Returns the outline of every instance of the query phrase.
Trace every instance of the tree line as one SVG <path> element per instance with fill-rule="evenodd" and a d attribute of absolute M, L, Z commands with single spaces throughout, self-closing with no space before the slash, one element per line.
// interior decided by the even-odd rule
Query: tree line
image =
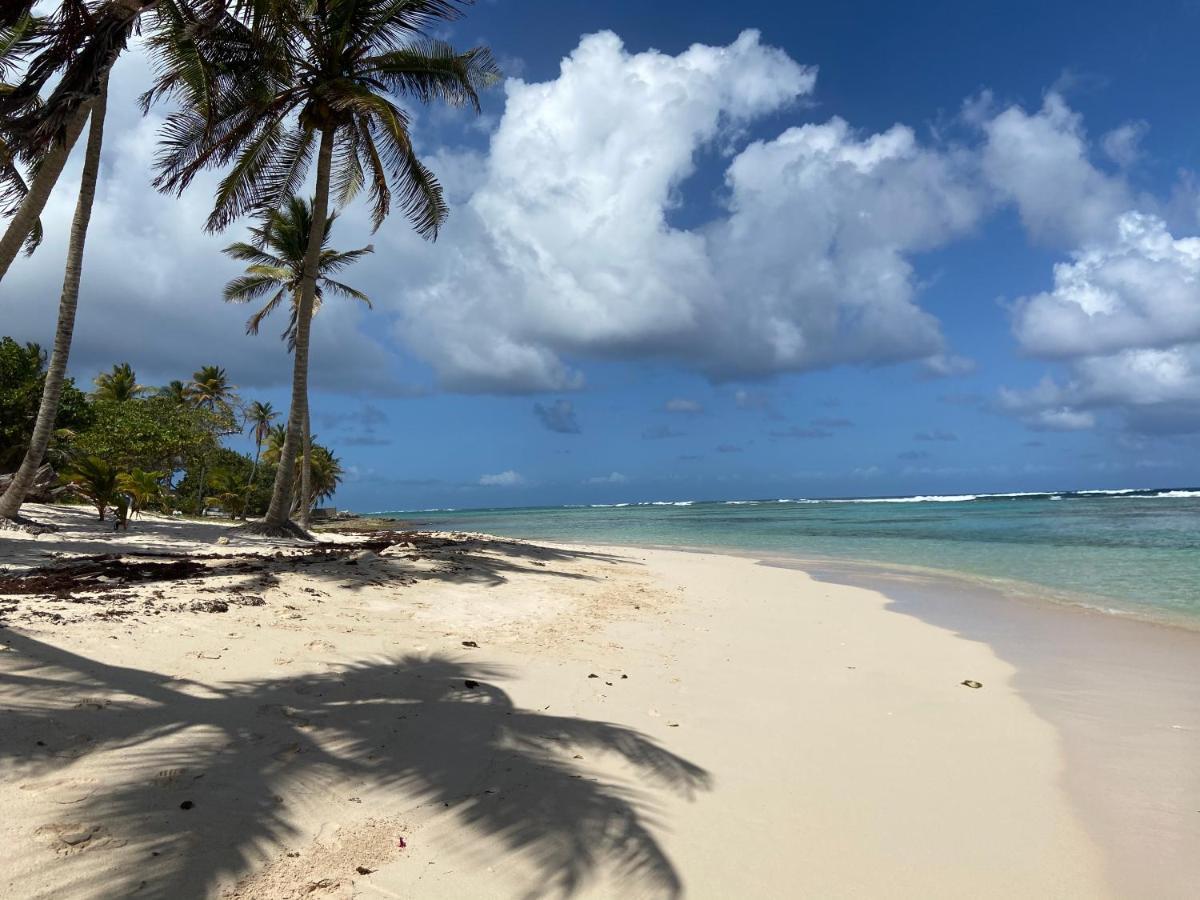
<path fill-rule="evenodd" d="M 487 47 L 459 51 L 434 35 L 463 13 L 472 0 L 62 0 L 46 15 L 31 0 L 5 0 L 0 6 L 0 210 L 8 221 L 0 243 L 0 283 L 22 249 L 34 253 L 42 239 L 41 213 L 77 140 L 88 130 L 75 211 L 71 224 L 55 333 L 41 380 L 41 393 L 16 470 L 0 500 L 0 525 L 27 527 L 19 511 L 59 433 L 59 408 L 70 408 L 66 374 L 84 268 L 84 249 L 100 171 L 110 71 L 126 52 L 130 36 L 139 31 L 154 73 L 139 101 L 144 112 L 161 103 L 167 106 L 151 181 L 162 192 L 180 196 L 202 170 L 223 172 L 205 228 L 217 233 L 250 216 L 249 239 L 230 245 L 224 252 L 248 264 L 244 275 L 227 284 L 224 299 L 231 302 L 266 301 L 247 323 L 251 333 L 279 306 L 290 316 L 284 332 L 292 357 L 291 402 L 278 434 L 278 453 L 263 519 L 246 526 L 260 534 L 302 536 L 322 466 L 330 464 L 309 436 L 308 379 L 312 317 L 326 296 L 335 294 L 369 303 L 365 295 L 333 277 L 371 251 L 371 246 L 341 253 L 328 246 L 337 211 L 364 196 L 376 231 L 395 206 L 426 239 L 434 240 L 448 213 L 441 185 L 414 150 L 402 99 L 480 109 L 480 92 L 501 77 Z M 115 401 L 102 398 L 105 386 L 89 401 L 96 416 L 125 404 L 170 400 L 164 393 Z M 188 468 L 172 495 L 195 486 L 198 506 L 204 507 L 207 477 L 203 462 L 190 486 Z M 86 444 L 74 454 L 119 469 L 118 459 L 86 453 Z M 195 412 L 218 413 L 216 400 L 179 405 Z M 133 381 L 131 372 L 113 370 L 112 383 Z M 108 484 L 107 471 L 90 473 Z M 302 193 L 312 175 L 311 199 Z M 187 382 L 174 389 L 187 399 Z"/>
<path fill-rule="evenodd" d="M 86 500 L 96 506 L 100 520 L 115 509 L 118 522 L 146 510 L 202 515 L 214 507 L 237 519 L 264 514 L 270 502 L 271 487 L 287 434 L 271 402 L 243 402 L 221 366 L 204 366 L 189 378 L 157 387 L 142 386 L 129 363 L 121 363 L 96 376 L 92 392 L 79 391 L 71 378 L 65 380 L 46 463 L 61 473 L 58 482 L 35 484 L 35 498 L 64 497 Z M 0 472 L 14 468 L 28 452 L 29 421 L 35 418 L 46 375 L 47 354 L 36 343 L 21 344 L 6 335 L 0 341 Z M 343 477 L 341 463 L 331 450 L 314 439 L 311 445 L 311 474 L 308 494 L 294 493 L 291 515 L 299 521 L 308 520 L 300 505 L 311 507 L 332 496 Z M 254 454 L 241 453 L 222 444 L 227 437 L 247 433 L 254 444 Z"/>

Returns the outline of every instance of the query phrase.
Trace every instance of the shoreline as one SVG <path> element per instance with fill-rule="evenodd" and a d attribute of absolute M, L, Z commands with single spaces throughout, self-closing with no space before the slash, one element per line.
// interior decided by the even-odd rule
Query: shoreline
<path fill-rule="evenodd" d="M 1 830 L 13 854 L 0 896 L 97 897 L 96 888 L 167 897 L 185 882 L 207 897 L 243 900 L 364 896 L 521 897 L 539 889 L 585 898 L 695 896 L 1124 896 L 1189 897 L 1200 873 L 1200 644 L 1191 632 L 973 591 L 968 599 L 953 581 L 900 573 L 873 579 L 851 566 L 796 568 L 749 556 L 592 543 L 532 542 L 464 534 L 396 536 L 363 551 L 353 535 L 328 536 L 327 553 L 239 538 L 223 524 L 144 521 L 116 541 L 79 521 L 68 534 L 0 543 L 0 563 L 65 563 L 47 553 L 171 553 L 197 564 L 175 581 L 114 583 L 111 573 L 93 579 L 93 598 L 3 596 L 16 615 L 0 633 L 0 799 L 10 816 Z"/>

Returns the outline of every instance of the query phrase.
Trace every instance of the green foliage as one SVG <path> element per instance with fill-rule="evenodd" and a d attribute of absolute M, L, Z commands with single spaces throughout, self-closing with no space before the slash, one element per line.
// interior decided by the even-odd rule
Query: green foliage
<path fill-rule="evenodd" d="M 269 505 L 273 478 L 261 474 L 251 486 L 250 477 L 254 463 L 250 457 L 227 448 L 222 447 L 215 450 L 210 458 L 210 466 L 205 476 L 206 494 L 204 501 L 207 506 L 219 506 L 232 516 L 261 516 Z M 199 466 L 189 469 L 176 487 L 175 508 L 192 515 L 200 514 L 197 505 Z"/>
<path fill-rule="evenodd" d="M 95 400 L 102 401 L 123 402 L 139 398 L 146 392 L 145 387 L 137 383 L 136 374 L 128 362 L 119 364 L 115 364 L 110 372 L 99 374 L 94 381 L 96 388 L 94 394 Z"/>
<path fill-rule="evenodd" d="M 95 419 L 91 427 L 77 435 L 71 444 L 79 455 L 102 457 L 127 472 L 136 468 L 173 474 L 216 448 L 221 415 L 203 408 L 177 404 L 168 397 L 154 396 L 124 402 L 98 401 L 93 404 Z"/>
<path fill-rule="evenodd" d="M 8 336 L 0 339 L 0 473 L 16 470 L 26 453 L 40 403 L 44 382 L 46 355 L 37 344 L 20 344 Z M 58 430 L 75 431 L 86 427 L 92 420 L 91 410 L 86 396 L 75 387 L 73 380 L 65 379 L 55 424 Z M 61 439 L 50 445 L 53 452 L 61 447 Z"/>
<path fill-rule="evenodd" d="M 74 460 L 64 476 L 65 481 L 75 486 L 78 492 L 87 499 L 97 508 L 100 521 L 104 521 L 107 508 L 112 505 L 118 492 L 118 473 L 117 468 L 105 460 L 95 456 L 84 456 Z"/>
<path fill-rule="evenodd" d="M 164 500 L 164 494 L 161 482 L 165 475 L 161 472 L 148 472 L 135 467 L 131 472 L 120 472 L 117 481 L 119 490 L 128 497 L 131 511 L 136 515 L 153 506 L 161 506 Z"/>
<path fill-rule="evenodd" d="M 303 184 L 321 132 L 332 137 L 337 169 L 333 183 L 335 205 L 345 206 L 362 190 L 371 199 L 373 224 L 378 228 L 396 200 L 419 233 L 433 239 L 448 212 L 440 184 L 417 157 L 408 132 L 409 117 L 394 101 L 401 97 L 479 109 L 479 91 L 497 81 L 500 74 L 487 48 L 478 47 L 462 52 L 427 36 L 460 12 L 456 0 L 406 3 L 393 0 L 359 0 L 355 2 L 248 4 L 236 11 L 220 32 L 199 41 L 186 18 L 172 16 L 168 5 L 157 13 L 159 26 L 148 41 L 150 51 L 163 59 L 154 84 L 143 98 L 145 106 L 161 98 L 178 101 L 165 120 L 156 184 L 161 190 L 180 192 L 205 168 L 228 168 L 206 227 L 219 232 L 239 216 L 281 206 Z"/>
<path fill-rule="evenodd" d="M 290 302 L 290 321 L 282 336 L 288 341 L 289 349 L 294 349 L 298 310 L 305 258 L 312 226 L 312 203 L 296 196 L 288 197 L 284 208 L 265 212 L 258 226 L 251 228 L 252 242 L 236 242 L 223 251 L 235 259 L 249 263 L 245 274 L 227 283 L 224 293 L 226 302 L 248 303 L 273 293 L 271 297 L 247 322 L 247 334 L 257 334 L 264 319 L 287 298 Z M 328 247 L 332 226 L 338 215 L 334 211 L 327 218 L 322 238 L 313 306 L 314 315 L 318 312 L 327 292 L 362 301 L 370 308 L 370 300 L 364 293 L 330 277 L 374 250 L 371 245 L 351 251 L 338 251 Z"/>

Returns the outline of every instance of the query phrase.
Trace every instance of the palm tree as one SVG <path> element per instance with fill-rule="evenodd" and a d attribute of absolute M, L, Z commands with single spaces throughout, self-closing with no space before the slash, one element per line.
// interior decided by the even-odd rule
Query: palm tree
<path fill-rule="evenodd" d="M 173 380 L 168 384 L 158 389 L 157 396 L 167 399 L 178 405 L 182 405 L 188 402 L 187 390 L 187 386 L 182 380 Z"/>
<path fill-rule="evenodd" d="M 261 298 L 274 291 L 269 300 L 247 320 L 247 334 L 257 334 L 263 322 L 286 298 L 290 300 L 290 322 L 281 337 L 288 341 L 289 349 L 294 349 L 305 256 L 308 246 L 312 220 L 312 203 L 297 196 L 288 197 L 283 208 L 268 210 L 263 214 L 260 225 L 250 228 L 251 242 L 234 242 L 223 251 L 234 259 L 250 263 L 245 274 L 228 282 L 223 293 L 227 302 L 248 303 Z M 322 305 L 326 291 L 363 302 L 370 308 L 370 300 L 364 293 L 329 277 L 374 251 L 373 245 L 346 252 L 333 250 L 327 246 L 338 213 L 333 212 L 327 218 L 321 243 L 312 311 L 315 316 Z"/>
<path fill-rule="evenodd" d="M 97 400 L 117 402 L 123 402 L 140 398 L 145 392 L 146 388 L 137 383 L 136 375 L 129 362 L 113 365 L 111 372 L 103 373 L 97 376 L 94 382 L 97 388 L 94 395 Z"/>
<path fill-rule="evenodd" d="M 230 384 L 225 369 L 215 365 L 203 366 L 193 374 L 192 381 L 184 387 L 184 395 L 192 405 L 216 413 L 231 414 L 237 404 L 236 386 Z"/>
<path fill-rule="evenodd" d="M 77 308 L 84 250 L 99 172 L 107 98 L 107 78 L 102 81 L 100 93 L 91 104 L 89 133 L 79 191 L 70 236 L 55 338 L 38 412 L 28 450 L 10 486 L 0 498 L 0 524 L 20 524 L 19 511 L 52 438 L 67 367 Z"/>
<path fill-rule="evenodd" d="M 246 424 L 250 426 L 256 449 L 252 470 L 247 488 L 253 486 L 260 458 L 262 445 L 267 438 L 271 428 L 271 424 L 279 415 L 270 402 L 253 401 L 245 415 Z"/>
<path fill-rule="evenodd" d="M 4 122 L 5 139 L 11 153 L 36 167 L 29 190 L 18 190 L 19 203 L 9 204 L 10 222 L 0 242 L 0 280 L 6 274 L 19 249 L 36 233 L 38 219 L 90 114 L 95 119 L 97 107 L 106 104 L 108 72 L 125 46 L 143 11 L 155 5 L 156 0 L 106 0 L 97 4 L 80 0 L 63 0 L 53 15 L 33 19 L 36 39 L 22 54 L 28 57 L 19 82 L 0 94 L 0 121 Z M 0 21 L 13 23 L 6 35 L 29 21 L 34 4 L 28 0 L 18 0 Z M 58 80 L 53 90 L 43 99 L 40 92 L 57 74 Z M 93 126 L 90 135 L 102 132 Z"/>
<path fill-rule="evenodd" d="M 244 275 L 230 281 L 226 286 L 224 295 L 227 302 L 249 302 L 274 292 L 266 304 L 247 321 L 247 334 L 257 334 L 262 322 L 286 297 L 290 299 L 290 321 L 282 336 L 288 341 L 290 351 L 295 349 L 297 316 L 302 292 L 304 261 L 312 225 L 312 204 L 297 196 L 291 196 L 282 210 L 269 210 L 263 215 L 261 225 L 251 228 L 252 242 L 236 242 L 223 251 L 236 259 L 251 263 Z M 370 300 L 365 294 L 330 277 L 374 250 L 372 245 L 346 252 L 337 251 L 327 246 L 334 221 L 338 218 L 336 211 L 327 217 L 322 240 L 312 310 L 313 316 L 319 311 L 326 291 L 362 301 L 370 307 Z M 307 395 L 304 414 L 303 460 L 301 471 L 301 497 L 310 497 L 311 491 L 312 456 Z M 300 506 L 300 527 L 307 528 L 310 505 L 305 503 Z"/>
<path fill-rule="evenodd" d="M 214 425 L 217 429 L 228 428 L 224 433 L 233 433 L 234 408 L 238 403 L 235 386 L 230 384 L 224 368 L 216 365 L 201 366 L 193 375 L 192 381 L 184 389 L 185 398 L 195 407 L 205 409 L 214 414 Z M 204 515 L 204 494 L 207 460 L 206 455 L 201 464 L 197 496 L 197 505 L 200 517 Z"/>
<path fill-rule="evenodd" d="M 66 482 L 74 486 L 79 493 L 92 502 L 98 511 L 98 521 L 104 521 L 106 511 L 113 503 L 119 490 L 117 469 L 106 460 L 93 456 L 76 459 L 64 477 Z"/>
<path fill-rule="evenodd" d="M 28 54 L 34 49 L 42 20 L 33 16 L 30 10 L 26 9 L 0 26 L 0 77 L 6 78 L 21 66 Z M 0 126 L 0 213 L 9 218 L 18 212 L 30 192 L 19 162 L 16 138 L 10 128 Z M 11 238 L 7 232 L 0 241 L 0 278 L 23 243 L 27 253 L 33 253 L 43 234 L 36 214 L 27 217 L 23 224 L 13 227 Z M 48 155 L 55 158 L 43 160 L 37 168 L 35 175 L 42 173 L 48 163 L 62 165 L 69 151 L 58 153 L 57 148 Z M 0 84 L 0 98 L 8 98 L 16 90 L 15 86 L 5 82 Z M 81 117 L 70 139 L 72 146 L 82 130 L 85 117 Z M 38 98 L 29 98 L 27 105 L 35 104 Z"/>
<path fill-rule="evenodd" d="M 303 184 L 316 147 L 316 182 L 296 316 L 292 392 L 287 433 L 267 515 L 254 530 L 272 534 L 304 534 L 289 522 L 294 460 L 302 441 L 307 386 L 310 325 L 331 191 L 338 206 L 348 204 L 364 186 L 373 202 L 373 221 L 376 229 L 391 210 L 393 184 L 399 189 L 399 204 L 419 233 L 434 239 L 447 211 L 439 182 L 417 157 L 408 133 L 408 117 L 392 98 L 409 95 L 424 103 L 438 100 L 479 109 L 478 92 L 500 76 L 486 47 L 459 53 L 445 43 L 426 37 L 427 31 L 461 14 L 465 0 L 324 0 L 318 3 L 280 3 L 224 16 L 212 39 L 194 42 L 197 57 L 163 68 L 145 100 L 173 96 L 182 107 L 166 117 L 156 187 L 180 193 L 205 168 L 231 166 L 219 187 L 207 228 L 219 232 L 243 214 L 279 207 Z M 161 30 L 157 40 L 179 44 L 188 38 L 183 28 Z"/>

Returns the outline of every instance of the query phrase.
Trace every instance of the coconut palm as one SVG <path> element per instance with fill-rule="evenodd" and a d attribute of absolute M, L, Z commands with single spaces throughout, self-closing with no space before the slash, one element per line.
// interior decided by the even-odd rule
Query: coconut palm
<path fill-rule="evenodd" d="M 250 427 L 256 450 L 251 474 L 247 487 L 253 486 L 261 454 L 262 446 L 271 430 L 271 424 L 279 415 L 270 402 L 253 401 L 245 413 L 245 422 Z"/>
<path fill-rule="evenodd" d="M 118 492 L 118 471 L 112 464 L 98 457 L 90 456 L 75 460 L 64 475 L 64 480 L 75 487 L 78 492 L 90 501 L 97 508 L 99 521 L 104 521 L 107 509 L 112 505 Z"/>
<path fill-rule="evenodd" d="M 139 515 L 148 506 L 162 501 L 163 493 L 161 482 L 165 474 L 161 472 L 150 472 L 134 467 L 129 473 L 122 472 L 117 477 L 117 489 L 128 496 L 130 509 L 134 515 Z"/>
<path fill-rule="evenodd" d="M 304 261 L 312 225 L 312 204 L 297 196 L 288 197 L 283 209 L 266 211 L 259 226 L 251 228 L 252 241 L 233 243 L 223 251 L 236 259 L 250 263 L 244 275 L 230 281 L 225 288 L 225 300 L 231 302 L 250 302 L 270 294 L 270 299 L 247 321 L 247 334 L 257 334 L 264 319 L 282 303 L 285 297 L 290 300 L 290 320 L 282 335 L 288 342 L 289 350 L 294 350 L 297 318 L 303 281 Z M 369 298 L 361 292 L 330 277 L 374 250 L 372 245 L 346 252 L 337 251 L 327 246 L 334 221 L 338 218 L 336 211 L 327 217 L 322 240 L 312 310 L 314 316 L 319 311 L 326 291 L 370 304 Z M 311 497 L 312 456 L 307 395 L 304 412 L 303 459 L 301 470 L 301 497 Z M 307 526 L 310 504 L 301 504 L 299 523 L 302 528 Z"/>
<path fill-rule="evenodd" d="M 188 402 L 187 390 L 187 386 L 182 380 L 173 380 L 168 384 L 158 389 L 157 394 L 158 396 L 169 400 L 178 405 L 182 405 Z"/>
<path fill-rule="evenodd" d="M 478 92 L 499 74 L 486 47 L 460 52 L 426 35 L 429 30 L 461 14 L 465 0 L 325 0 L 319 3 L 279 3 L 225 16 L 187 60 L 162 67 L 145 101 L 172 96 L 181 107 L 166 117 L 156 187 L 179 193 L 205 168 L 228 166 L 206 227 L 219 232 L 242 215 L 282 206 L 303 182 L 316 152 L 315 192 L 297 311 L 288 433 L 267 514 L 257 530 L 278 534 L 298 532 L 288 519 L 295 457 L 302 442 L 307 385 L 310 323 L 331 193 L 337 206 L 345 205 L 366 188 L 376 229 L 390 211 L 395 187 L 400 206 L 420 234 L 433 239 L 447 212 L 439 182 L 416 156 L 408 131 L 408 116 L 392 99 L 401 96 L 479 108 Z M 184 29 L 163 27 L 154 40 L 182 46 L 189 37 Z"/>
<path fill-rule="evenodd" d="M 247 334 L 257 334 L 263 322 L 285 299 L 289 300 L 289 322 L 281 337 L 288 341 L 289 349 L 294 349 L 298 311 L 303 278 L 304 261 L 308 246 L 312 221 L 312 202 L 292 195 L 281 209 L 265 211 L 259 225 L 250 228 L 250 242 L 234 242 L 223 251 L 234 259 L 250 263 L 245 273 L 225 285 L 224 298 L 227 302 L 249 303 L 271 294 L 270 299 L 247 320 Z M 312 313 L 316 315 L 322 305 L 326 292 L 361 301 L 370 307 L 371 303 L 366 294 L 330 277 L 373 251 L 373 244 L 345 253 L 328 247 L 331 229 L 339 214 L 333 212 L 327 218 L 322 239 Z"/>
<path fill-rule="evenodd" d="M 100 93 L 91 104 L 89 133 L 77 201 L 72 224 L 54 342 L 38 412 L 28 450 L 10 486 L 0 498 L 0 523 L 19 523 L 19 511 L 52 438 L 67 367 L 77 308 L 85 242 L 98 180 L 107 100 L 107 78 L 102 81 Z"/>
<path fill-rule="evenodd" d="M 35 48 L 41 21 L 27 9 L 0 25 L 0 98 L 8 98 L 17 88 L 6 81 L 23 63 L 26 57 Z M 7 126 L 7 117 L 0 126 L 0 214 L 10 218 L 19 210 L 29 193 L 29 187 L 18 158 L 17 137 Z M 11 238 L 6 234 L 0 241 L 0 259 L 4 260 L 0 275 L 11 262 L 20 246 L 24 244 L 27 253 L 32 253 L 40 241 L 42 234 L 41 224 L 36 215 L 31 215 L 22 226 L 17 225 Z M 72 146 L 82 128 L 83 121 L 81 117 L 78 128 L 71 137 Z M 27 105 L 35 105 L 38 101 L 37 97 L 28 98 Z M 8 253 L 8 243 L 12 241 L 12 254 Z M 39 173 L 44 167 L 43 163 L 36 168 Z"/>
<path fill-rule="evenodd" d="M 231 415 L 238 402 L 235 386 L 230 384 L 225 369 L 215 365 L 208 365 L 202 367 L 193 374 L 192 381 L 184 387 L 184 395 L 192 405 L 225 415 Z"/>
<path fill-rule="evenodd" d="M 18 251 L 36 231 L 38 219 L 87 120 L 106 102 L 108 74 L 144 10 L 155 5 L 156 0 L 62 0 L 52 15 L 37 19 L 31 49 L 24 50 L 21 79 L 8 90 L 0 93 L 0 117 L 10 153 L 36 168 L 29 187 L 5 198 L 10 221 L 0 242 L 0 280 L 4 277 Z M 19 0 L 2 22 L 12 21 L 14 30 L 26 22 L 34 4 Z M 57 76 L 55 87 L 43 100 L 41 90 Z M 98 135 L 103 130 L 93 127 L 90 133 Z"/>
<path fill-rule="evenodd" d="M 235 386 L 230 384 L 225 369 L 215 365 L 207 365 L 195 372 L 191 381 L 184 389 L 185 397 L 193 406 L 213 413 L 213 426 L 219 433 L 232 433 L 236 432 L 234 409 L 239 403 Z M 197 503 L 200 516 L 204 514 L 204 494 L 207 462 L 207 454 L 202 461 L 198 482 Z"/>
<path fill-rule="evenodd" d="M 94 381 L 96 388 L 94 395 L 97 400 L 117 402 L 124 402 L 138 398 L 145 394 L 146 388 L 137 383 L 136 374 L 128 362 L 113 365 L 112 371 L 99 374 Z"/>

